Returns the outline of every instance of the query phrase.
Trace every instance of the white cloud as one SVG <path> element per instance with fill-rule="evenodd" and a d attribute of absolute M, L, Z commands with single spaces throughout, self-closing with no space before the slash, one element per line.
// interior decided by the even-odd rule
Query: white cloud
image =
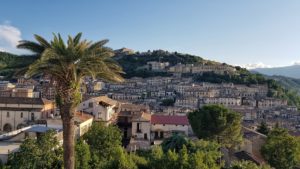
<path fill-rule="evenodd" d="M 21 39 L 22 41 L 21 35 L 21 31 L 16 27 L 10 25 L 7 21 L 3 23 L 5 24 L 0 24 L 0 51 L 13 52 L 11 53 L 19 54 L 24 53 L 24 50 L 17 49 L 16 47 L 18 44 Z"/>
<path fill-rule="evenodd" d="M 294 61 L 293 60 L 292 65 L 300 65 L 300 61 Z"/>
<path fill-rule="evenodd" d="M 261 62 L 257 62 L 259 63 L 255 63 L 242 65 L 240 66 L 248 69 L 265 68 L 271 68 L 272 66 L 271 65 L 267 65 Z"/>

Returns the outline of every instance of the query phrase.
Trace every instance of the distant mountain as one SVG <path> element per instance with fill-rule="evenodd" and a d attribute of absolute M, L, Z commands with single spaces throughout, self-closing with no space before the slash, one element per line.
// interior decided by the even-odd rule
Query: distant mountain
<path fill-rule="evenodd" d="M 298 79 L 282 76 L 266 76 L 266 78 L 268 78 L 272 79 L 276 81 L 286 89 L 296 91 L 299 95 L 300 93 L 300 79 Z"/>
<path fill-rule="evenodd" d="M 250 70 L 253 72 L 256 72 L 270 76 L 276 75 L 279 76 L 284 76 L 294 78 L 300 79 L 300 65 L 294 65 L 290 66 L 282 67 L 266 68 L 259 68 Z"/>

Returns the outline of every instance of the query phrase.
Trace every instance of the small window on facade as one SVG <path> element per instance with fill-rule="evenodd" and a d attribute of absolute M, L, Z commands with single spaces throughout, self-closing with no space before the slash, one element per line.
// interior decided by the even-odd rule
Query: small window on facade
<path fill-rule="evenodd" d="M 8 111 L 7 113 L 7 117 L 10 117 L 10 113 Z"/>
<path fill-rule="evenodd" d="M 23 112 L 21 112 L 20 117 L 21 118 L 23 118 Z"/>

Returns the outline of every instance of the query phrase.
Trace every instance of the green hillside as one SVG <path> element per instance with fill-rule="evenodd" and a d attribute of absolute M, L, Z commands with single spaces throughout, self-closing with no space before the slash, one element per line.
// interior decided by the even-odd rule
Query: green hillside
<path fill-rule="evenodd" d="M 295 91 L 299 94 L 300 94 L 300 79 L 297 79 L 284 76 L 266 76 L 266 78 L 269 78 L 274 80 L 280 84 L 286 89 L 287 89 Z"/>
<path fill-rule="evenodd" d="M 4 79 L 9 79 L 13 77 L 13 76 L 17 71 L 33 62 L 35 60 L 35 56 L 28 56 L 22 55 L 20 56 L 4 52 L 0 52 L 0 76 L 4 76 L 6 78 Z"/>
<path fill-rule="evenodd" d="M 144 68 L 148 61 L 154 61 L 169 62 L 171 66 L 178 63 L 187 64 L 225 65 L 233 67 L 224 63 L 220 63 L 203 59 L 203 58 L 196 56 L 187 54 L 183 54 L 175 52 L 171 52 L 160 50 L 155 50 L 142 53 L 137 52 L 128 54 L 121 53 L 117 53 L 113 58 L 123 67 L 125 74 L 125 78 L 130 78 L 135 76 L 140 77 L 167 76 L 172 76 L 172 74 L 165 72 L 152 72 Z M 268 96 L 287 99 L 290 104 L 298 106 L 300 109 L 300 98 L 297 93 L 292 86 L 296 86 L 300 85 L 299 81 L 290 79 L 283 81 L 265 77 L 260 74 L 256 73 L 252 73 L 245 69 L 240 67 L 235 67 L 237 71 L 235 74 L 227 74 L 223 75 L 211 73 L 197 74 L 188 74 L 183 76 L 193 77 L 195 81 L 207 82 L 216 83 L 229 83 L 250 85 L 257 84 L 263 84 L 268 85 L 269 89 Z M 29 65 L 31 63 L 35 60 L 36 56 L 19 56 L 3 52 L 0 52 L 0 76 L 4 76 L 6 80 L 7 79 L 11 79 L 15 73 L 25 66 Z"/>
<path fill-rule="evenodd" d="M 208 60 L 206 60 L 198 56 L 188 54 L 184 54 L 176 52 L 170 52 L 162 50 L 156 50 L 152 51 L 144 52 L 142 53 L 138 52 L 129 54 L 119 53 L 116 54 L 115 59 L 123 68 L 123 69 L 126 73 L 125 77 L 128 78 L 135 77 L 141 77 L 164 76 L 171 76 L 171 74 L 164 72 L 154 72 L 143 69 L 142 67 L 146 65 L 148 61 L 153 61 L 168 62 L 172 66 L 178 64 L 176 63 L 189 64 L 202 64 L 211 65 L 222 64 L 226 65 L 225 63 L 221 63 Z"/>

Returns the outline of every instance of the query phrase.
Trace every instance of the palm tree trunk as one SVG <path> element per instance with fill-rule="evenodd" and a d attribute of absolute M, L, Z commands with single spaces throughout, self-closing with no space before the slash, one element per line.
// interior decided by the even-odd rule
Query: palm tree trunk
<path fill-rule="evenodd" d="M 74 147 L 75 141 L 74 124 L 74 120 L 75 108 L 71 108 L 73 107 L 71 103 L 70 103 L 63 106 L 61 114 L 63 126 L 63 139 L 64 159 L 64 168 L 67 169 L 74 169 L 75 167 L 75 152 Z"/>

